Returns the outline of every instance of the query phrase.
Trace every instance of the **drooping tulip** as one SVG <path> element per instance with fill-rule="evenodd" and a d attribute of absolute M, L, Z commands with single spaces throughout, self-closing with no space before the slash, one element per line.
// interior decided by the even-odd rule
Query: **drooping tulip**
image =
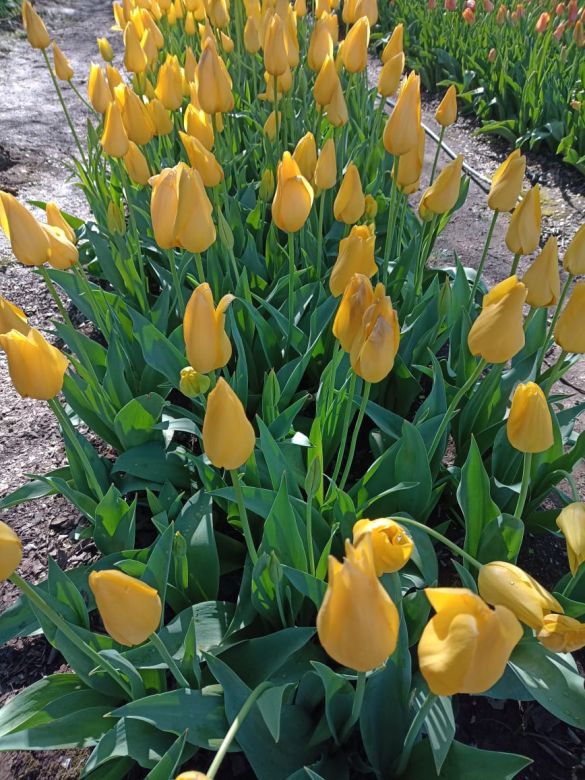
<path fill-rule="evenodd" d="M 344 562 L 340 563 L 333 556 L 329 556 L 327 590 L 317 616 L 317 630 L 320 642 L 329 656 L 342 665 L 362 672 L 381 666 L 395 650 L 399 629 L 399 616 L 395 605 L 377 578 L 371 540 L 368 535 L 356 548 L 346 539 Z"/>
<path fill-rule="evenodd" d="M 525 336 L 523 322 L 523 305 L 527 295 L 526 287 L 513 275 L 497 285 L 484 297 L 482 310 L 470 329 L 468 336 L 468 346 L 472 355 L 481 357 L 491 363 L 504 363 L 511 359 L 525 346 Z"/>
<path fill-rule="evenodd" d="M 325 106 L 327 120 L 335 127 L 340 127 L 346 124 L 349 118 L 347 106 L 341 85 L 338 79 L 338 82 L 335 88 L 331 102 Z"/>
<path fill-rule="evenodd" d="M 403 52 L 403 41 L 404 25 L 400 22 L 394 29 L 390 38 L 384 48 L 381 57 L 382 64 L 385 64 L 396 55 Z"/>
<path fill-rule="evenodd" d="M 502 677 L 511 653 L 522 637 L 522 627 L 511 610 L 503 605 L 491 610 L 478 595 L 465 588 L 426 588 L 425 593 L 436 612 L 424 629 L 418 645 L 418 654 L 420 671 L 432 692 L 437 695 L 448 696 L 460 693 L 475 694 L 482 693 L 490 688 Z"/>
<path fill-rule="evenodd" d="M 533 382 L 528 382 L 517 386 L 514 392 L 509 416 L 507 422 L 507 434 L 510 444 L 516 449 L 522 452 L 538 453 L 548 450 L 552 445 L 554 440 L 551 415 L 546 398 L 541 388 Z"/>
<path fill-rule="evenodd" d="M 394 156 L 399 156 L 407 153 L 418 145 L 418 129 L 420 125 L 420 77 L 412 71 L 402 85 L 395 106 L 386 123 L 383 135 L 383 141 L 386 151 Z"/>
<path fill-rule="evenodd" d="M 455 86 L 451 84 L 440 103 L 435 113 L 436 121 L 444 128 L 454 124 L 457 118 L 457 92 Z"/>
<path fill-rule="evenodd" d="M 537 637 L 541 644 L 549 650 L 556 653 L 570 653 L 575 652 L 585 647 L 585 624 L 574 618 L 563 615 L 553 614 L 549 614 L 544 617 L 542 627 L 538 633 Z"/>
<path fill-rule="evenodd" d="M 2 521 L 0 521 L 0 582 L 9 578 L 17 569 L 22 559 L 22 545 L 18 536 L 11 528 Z"/>
<path fill-rule="evenodd" d="M 419 126 L 418 135 L 418 144 L 410 151 L 398 158 L 398 163 L 396 175 L 394 179 L 397 188 L 405 195 L 409 195 L 417 191 L 420 185 L 420 180 L 424 164 L 424 154 L 425 150 L 426 134 L 423 128 Z"/>
<path fill-rule="evenodd" d="M 12 330 L 15 330 L 26 336 L 30 330 L 26 315 L 22 309 L 1 296 L 0 297 L 0 334 L 6 333 Z"/>
<path fill-rule="evenodd" d="M 370 25 L 367 16 L 362 16 L 353 25 L 346 36 L 342 52 L 342 59 L 345 69 L 350 73 L 357 73 L 362 71 L 366 68 L 368 60 L 368 50 L 370 34 Z"/>
<path fill-rule="evenodd" d="M 565 352 L 580 354 L 585 353 L 585 281 L 580 281 L 575 286 L 567 304 L 561 313 L 557 321 L 554 332 L 554 340 Z"/>
<path fill-rule="evenodd" d="M 113 157 L 120 158 L 124 157 L 129 149 L 129 139 L 123 121 L 120 107 L 117 102 L 111 102 L 106 112 L 103 133 L 101 139 L 101 144 L 105 153 Z"/>
<path fill-rule="evenodd" d="M 419 207 L 419 213 L 424 221 L 436 215 L 445 214 L 455 206 L 460 193 L 463 156 L 459 154 L 456 159 L 446 165 L 432 184 L 423 194 Z"/>
<path fill-rule="evenodd" d="M 162 605 L 157 590 L 145 583 L 118 570 L 91 571 L 88 580 L 89 585 L 95 598 L 96 604 L 107 633 L 119 644 L 129 647 L 141 644 L 159 628 L 162 611 Z"/>
<path fill-rule="evenodd" d="M 310 184 L 313 179 L 317 162 L 317 152 L 315 140 L 312 132 L 307 132 L 298 142 L 293 153 L 293 158 L 299 167 L 301 173 Z"/>
<path fill-rule="evenodd" d="M 314 184 L 317 191 L 321 192 L 334 187 L 337 179 L 337 172 L 335 148 L 334 142 L 332 138 L 328 138 L 320 150 L 315 169 L 314 178 Z"/>
<path fill-rule="evenodd" d="M 72 244 L 76 244 L 77 238 L 74 230 L 63 216 L 59 208 L 55 202 L 49 201 L 46 205 L 46 215 L 48 225 L 58 228 L 64 233 L 68 241 Z"/>
<path fill-rule="evenodd" d="M 522 184 L 526 167 L 526 158 L 521 154 L 520 149 L 515 149 L 498 168 L 493 175 L 488 200 L 489 209 L 507 212 L 512 211 L 516 205 L 522 189 Z"/>
<path fill-rule="evenodd" d="M 361 327 L 364 315 L 374 301 L 374 294 L 372 285 L 368 277 L 362 274 L 356 273 L 351 278 L 347 284 L 337 310 L 332 329 L 334 336 L 338 339 L 343 350 L 348 353 L 351 351 L 352 345 Z"/>
<path fill-rule="evenodd" d="M 135 184 L 142 185 L 147 185 L 151 175 L 147 161 L 144 155 L 135 143 L 130 141 L 128 151 L 123 159 L 127 171 L 131 179 Z"/>
<path fill-rule="evenodd" d="M 556 523 L 558 527 L 562 532 L 565 538 L 570 570 L 572 575 L 576 574 L 580 566 L 585 560 L 585 502 L 575 502 L 565 507 L 560 513 L 557 518 Z"/>
<path fill-rule="evenodd" d="M 230 470 L 237 469 L 247 461 L 253 452 L 255 444 L 255 435 L 253 427 L 246 416 L 244 408 L 238 397 L 226 381 L 220 376 L 215 387 L 208 396 L 202 432 L 204 450 L 211 463 L 218 468 L 224 468 Z"/>
<path fill-rule="evenodd" d="M 363 214 L 365 209 L 365 201 L 358 169 L 354 163 L 350 163 L 347 168 L 344 175 L 333 205 L 335 219 L 349 225 L 353 224 L 359 220 Z"/>
<path fill-rule="evenodd" d="M 543 623 L 544 616 L 552 612 L 563 613 L 563 608 L 555 598 L 533 578 L 520 568 L 508 562 L 494 561 L 482 566 L 478 578 L 478 586 L 481 597 L 489 604 L 506 606 L 516 615 L 519 620 L 534 629 L 540 629 Z"/>
<path fill-rule="evenodd" d="M 556 237 L 550 236 L 541 252 L 524 275 L 523 281 L 528 291 L 526 303 L 533 307 L 548 307 L 556 304 L 560 295 L 560 278 L 558 260 L 558 247 Z"/>
<path fill-rule="evenodd" d="M 198 286 L 192 294 L 185 311 L 183 330 L 188 362 L 195 370 L 203 375 L 223 367 L 229 362 L 232 352 L 231 343 L 225 331 L 225 321 L 226 311 L 230 303 L 234 300 L 234 296 L 230 294 L 223 296 L 215 309 L 211 289 L 206 282 Z"/>
<path fill-rule="evenodd" d="M 404 52 L 399 52 L 385 62 L 379 74 L 377 86 L 378 92 L 384 97 L 390 97 L 394 95 L 398 89 L 404 68 L 405 60 Z"/>
<path fill-rule="evenodd" d="M 68 365 L 68 360 L 60 351 L 48 343 L 38 330 L 31 328 L 26 335 L 16 330 L 10 331 L 0 335 L 0 347 L 5 351 L 8 362 L 9 374 L 16 390 L 23 398 L 29 397 L 39 400 L 49 400 L 55 397 L 62 389 L 64 375 Z"/>
<path fill-rule="evenodd" d="M 301 229 L 307 220 L 313 204 L 314 194 L 312 187 L 300 171 L 299 167 L 289 152 L 285 152 L 277 168 L 277 184 L 272 205 L 272 217 L 277 227 L 288 233 L 293 233 Z"/>
<path fill-rule="evenodd" d="M 332 296 L 337 297 L 342 295 L 348 284 L 354 274 L 362 274 L 371 278 L 378 270 L 374 257 L 375 241 L 374 226 L 354 225 L 348 236 L 340 241 L 338 255 L 330 276 L 329 285 Z"/>
<path fill-rule="evenodd" d="M 363 540 L 367 536 L 371 537 L 376 574 L 379 578 L 383 574 L 396 572 L 403 568 L 411 557 L 414 547 L 412 540 L 406 533 L 404 529 L 398 522 L 391 518 L 381 518 L 372 520 L 366 519 L 360 519 L 353 525 L 353 544 L 356 548 Z"/>
<path fill-rule="evenodd" d="M 74 74 L 73 69 L 67 57 L 56 43 L 54 41 L 52 45 L 53 51 L 54 67 L 57 78 L 63 81 L 67 82 L 71 80 Z"/>
<path fill-rule="evenodd" d="M 8 193 L 0 191 L 0 225 L 11 244 L 12 251 L 19 262 L 29 266 L 39 266 L 48 260 L 49 250 L 49 239 L 46 232 L 33 216 L 15 197 Z"/>
<path fill-rule="evenodd" d="M 191 167 L 198 171 L 206 187 L 215 187 L 219 185 L 224 178 L 224 172 L 213 153 L 209 150 L 195 137 L 179 131 L 179 135 L 188 157 Z"/>
<path fill-rule="evenodd" d="M 379 282 L 374 291 L 373 301 L 363 315 L 362 321 L 351 346 L 350 357 L 350 363 L 355 373 L 367 382 L 374 383 L 382 381 L 392 369 L 398 349 L 400 340 L 400 329 L 397 313 L 393 308 L 390 298 L 386 296 L 383 284 Z"/>
<path fill-rule="evenodd" d="M 531 254 L 537 249 L 541 232 L 541 217 L 540 188 L 538 184 L 531 188 L 518 206 L 514 209 L 505 238 L 507 247 L 512 253 L 524 255 Z"/>
<path fill-rule="evenodd" d="M 214 46 L 207 42 L 203 46 L 197 69 L 198 95 L 200 107 L 209 115 L 231 111 L 234 106 L 234 99 L 232 91 L 232 80 L 223 61 L 219 56 Z"/>
<path fill-rule="evenodd" d="M 585 275 L 585 224 L 583 224 L 574 235 L 566 250 L 563 262 L 563 266 L 566 271 L 574 275 Z"/>
<path fill-rule="evenodd" d="M 32 6 L 29 0 L 24 0 L 22 7 L 22 15 L 23 25 L 25 29 L 29 43 L 33 48 L 42 49 L 46 49 L 50 43 L 50 37 L 44 23 Z"/>

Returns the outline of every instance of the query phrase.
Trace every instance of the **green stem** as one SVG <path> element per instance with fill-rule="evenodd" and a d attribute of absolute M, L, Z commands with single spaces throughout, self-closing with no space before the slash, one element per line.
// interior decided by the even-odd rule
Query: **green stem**
<path fill-rule="evenodd" d="M 258 561 L 258 555 L 254 543 L 250 527 L 244 500 L 243 494 L 239 480 L 238 472 L 233 468 L 230 473 L 235 493 L 244 537 L 249 555 L 253 565 Z"/>
<path fill-rule="evenodd" d="M 281 159 L 280 158 L 279 145 L 279 125 L 278 102 L 277 75 L 273 76 L 274 103 L 275 127 L 275 145 L 277 153 L 277 160 Z"/>
<path fill-rule="evenodd" d="M 437 696 L 429 691 L 426 696 L 421 706 L 415 715 L 411 723 L 404 741 L 404 745 L 398 767 L 396 771 L 398 777 L 406 768 L 408 764 L 413 747 L 426 718 Z"/>
<path fill-rule="evenodd" d="M 67 311 L 64 306 L 48 273 L 47 269 L 43 264 L 38 267 L 50 294 L 62 318 L 67 325 L 75 331 L 75 330 Z"/>
<path fill-rule="evenodd" d="M 491 221 L 483 251 L 476 273 L 470 296 L 470 302 L 473 303 L 479 284 L 483 270 L 488 254 L 497 220 L 499 215 L 499 211 L 495 210 Z"/>
<path fill-rule="evenodd" d="M 317 257 L 316 276 L 316 280 L 319 281 L 321 277 L 322 258 L 323 246 L 323 229 L 324 217 L 325 195 L 325 191 L 323 191 L 320 196 L 317 241 Z"/>
<path fill-rule="evenodd" d="M 71 627 L 39 594 L 36 589 L 14 572 L 9 579 L 23 594 L 27 598 L 36 606 L 70 642 L 97 666 L 102 668 L 123 690 L 128 697 L 132 699 L 131 689 L 118 672 L 110 663 L 93 648 L 86 643 Z"/>
<path fill-rule="evenodd" d="M 357 419 L 352 434 L 348 456 L 339 487 L 343 491 L 353 462 L 359 434 L 365 413 L 365 410 L 368 402 L 371 386 L 371 382 L 365 382 Z"/>
<path fill-rule="evenodd" d="M 568 293 L 571 284 L 574 278 L 573 274 L 569 273 L 560 294 L 559 300 L 549 326 L 542 346 L 538 354 L 536 363 L 539 373 L 542 362 L 549 348 L 550 342 L 554 334 L 554 330 L 562 309 L 563 304 Z"/>
<path fill-rule="evenodd" d="M 532 453 L 526 452 L 524 456 L 522 477 L 521 488 L 514 514 L 516 518 L 521 519 L 527 497 L 530 481 L 530 476 L 532 457 Z"/>
<path fill-rule="evenodd" d="M 412 519 L 401 516 L 397 519 L 400 524 L 410 525 L 419 529 L 441 542 L 453 552 L 462 558 L 477 569 L 481 569 L 482 564 L 458 545 L 450 540 L 442 534 L 434 529 Z"/>
<path fill-rule="evenodd" d="M 87 162 L 85 154 L 79 138 L 75 129 L 70 115 L 67 108 L 60 88 L 47 55 L 46 49 L 41 50 L 47 68 L 48 70 L 68 124 L 85 166 L 87 166 Z"/>
<path fill-rule="evenodd" d="M 56 417 L 62 428 L 68 430 L 72 444 L 83 467 L 87 481 L 96 496 L 99 500 L 103 499 L 104 494 L 95 475 L 92 467 L 78 439 L 78 434 L 67 415 L 55 397 L 48 401 L 49 405 Z"/>
<path fill-rule="evenodd" d="M 358 721 L 361 711 L 363 703 L 366 685 L 366 672 L 360 672 L 357 672 L 356 687 L 350 715 L 346 723 L 343 728 L 340 739 L 341 743 L 345 742 L 349 736 L 353 727 Z"/>
<path fill-rule="evenodd" d="M 514 256 L 512 265 L 511 270 L 511 275 L 515 275 L 518 268 L 519 262 L 521 255 L 520 253 L 516 253 Z"/>
<path fill-rule="evenodd" d="M 544 384 L 543 382 L 542 389 L 544 393 L 548 398 L 549 393 L 556 381 L 562 377 L 565 372 L 562 368 L 564 361 L 567 356 L 567 351 L 562 350 L 558 359 L 551 370 L 551 374 Z"/>
<path fill-rule="evenodd" d="M 290 232 L 288 234 L 288 258 L 289 264 L 288 287 L 288 333 L 287 346 L 290 346 L 292 342 L 294 323 L 294 291 L 295 269 L 294 233 Z"/>
<path fill-rule="evenodd" d="M 336 483 L 340 470 L 346 445 L 350 419 L 351 413 L 353 406 L 353 401 L 357 379 L 357 375 L 352 371 L 350 383 L 343 421 L 342 434 L 333 474 L 331 480 L 331 484 Z"/>
<path fill-rule="evenodd" d="M 183 318 L 185 313 L 185 305 L 182 288 L 177 269 L 174 250 L 168 250 L 167 255 L 173 281 L 173 285 L 176 291 L 176 298 L 181 318 Z"/>
<path fill-rule="evenodd" d="M 271 687 L 271 683 L 265 680 L 253 690 L 236 716 L 224 738 L 215 757 L 205 776 L 210 780 L 214 780 L 223 760 L 227 753 L 232 742 L 252 707 L 261 694 Z"/>
<path fill-rule="evenodd" d="M 455 415 L 459 402 L 473 386 L 481 374 L 487 364 L 487 360 L 481 359 L 470 376 L 461 388 L 457 391 L 450 404 L 441 422 L 433 440 L 428 454 L 429 462 L 431 461 L 434 455 L 442 437 L 450 421 Z"/>
<path fill-rule="evenodd" d="M 388 274 L 388 267 L 393 240 L 393 234 L 396 221 L 396 196 L 398 189 L 395 182 L 398 174 L 399 157 L 395 155 L 393 163 L 392 186 L 389 207 L 386 238 L 385 241 L 383 265 L 382 268 L 382 282 L 386 288 Z"/>
<path fill-rule="evenodd" d="M 437 166 L 440 153 L 442 146 L 443 139 L 445 131 L 445 127 L 442 126 L 440 132 L 435 155 L 431 172 L 429 186 L 433 183 Z"/>
<path fill-rule="evenodd" d="M 76 87 L 72 81 L 68 81 L 69 85 L 73 91 L 79 99 L 86 107 L 89 111 L 90 110 L 95 116 L 97 113 L 93 107 L 83 96 Z"/>
<path fill-rule="evenodd" d="M 306 505 L 306 530 L 307 544 L 309 559 L 309 569 L 310 573 L 314 578 L 316 570 L 315 565 L 314 550 L 312 530 L 312 506 L 313 496 L 308 494 Z"/>
<path fill-rule="evenodd" d="M 194 253 L 194 258 L 197 271 L 199 284 L 201 284 L 205 282 L 204 270 L 203 269 L 201 254 L 199 253 Z"/>
<path fill-rule="evenodd" d="M 189 689 L 190 685 L 182 673 L 177 664 L 160 638 L 154 631 L 149 638 L 151 642 L 157 650 L 161 658 L 168 667 L 179 687 Z"/>

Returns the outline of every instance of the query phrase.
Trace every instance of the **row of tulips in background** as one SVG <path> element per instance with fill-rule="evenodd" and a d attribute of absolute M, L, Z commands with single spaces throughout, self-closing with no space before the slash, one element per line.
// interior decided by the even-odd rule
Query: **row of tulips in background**
<path fill-rule="evenodd" d="M 25 311 L 0 298 L 0 341 L 16 391 L 49 404 L 61 427 L 68 465 L 32 480 L 0 502 L 3 509 L 49 494 L 63 494 L 83 516 L 76 535 L 93 540 L 100 555 L 94 563 L 65 572 L 49 559 L 47 579 L 35 586 L 18 575 L 22 544 L 6 524 L 0 525 L 0 577 L 10 580 L 24 596 L 0 617 L 0 642 L 40 629 L 73 670 L 37 682 L 0 710 L 0 750 L 91 746 L 84 778 L 123 778 L 137 763 L 158 780 L 193 768 L 213 778 L 230 750 L 241 750 L 258 778 L 348 778 L 351 772 L 425 777 L 460 766 L 511 778 L 529 762 L 521 756 L 485 752 L 456 741 L 452 695 L 467 694 L 536 701 L 576 728 L 584 728 L 585 692 L 571 653 L 585 644 L 584 510 L 571 472 L 585 452 L 585 436 L 573 427 L 584 406 L 558 392 L 556 383 L 585 350 L 585 242 L 585 226 L 570 238 L 561 282 L 556 241 L 550 238 L 542 248 L 539 188 L 524 191 L 525 158 L 516 150 L 494 174 L 488 203 L 494 214 L 478 257 L 479 271 L 428 264 L 435 242 L 468 193 L 460 157 L 437 172 L 420 195 L 425 137 L 420 125 L 420 78 L 405 74 L 400 30 L 386 41 L 377 88 L 367 85 L 368 44 L 379 13 L 371 0 L 334 8 L 319 1 L 311 17 L 303 3 L 127 0 L 113 9 L 123 39 L 125 74 L 116 68 L 110 42 L 98 40 L 105 65 L 90 65 L 87 140 L 77 135 L 69 112 L 83 97 L 69 63 L 28 1 L 22 7 L 27 36 L 50 71 L 76 143 L 76 171 L 94 218 L 85 224 L 48 202 L 45 222 L 10 194 L 0 193 L 0 221 L 17 259 L 43 277 L 59 311 L 51 340 L 29 325 Z M 570 569 L 550 593 L 516 565 L 525 527 L 565 537 Z M 484 294 L 482 274 L 496 219 L 509 220 L 510 275 Z M 462 587 L 442 587 L 435 549 L 447 547 Z M 436 115 L 445 126 L 457 119 L 455 91 L 449 89 Z M 56 288 L 63 290 L 92 329 L 75 328 Z M 521 256 L 535 256 L 521 281 L 516 274 Z M 398 95 L 389 117 L 377 100 Z M 542 510 L 546 498 L 559 508 Z"/>
<path fill-rule="evenodd" d="M 382 11 L 382 26 L 386 29 L 403 23 L 408 66 L 418 69 L 424 86 L 434 91 L 447 84 L 455 84 L 462 105 L 482 120 L 481 132 L 500 136 L 514 146 L 533 148 L 547 148 L 585 174 L 585 8 L 577 0 L 555 3 L 550 0 L 526 3 L 506 0 L 495 2 L 488 0 L 394 0 Z"/>

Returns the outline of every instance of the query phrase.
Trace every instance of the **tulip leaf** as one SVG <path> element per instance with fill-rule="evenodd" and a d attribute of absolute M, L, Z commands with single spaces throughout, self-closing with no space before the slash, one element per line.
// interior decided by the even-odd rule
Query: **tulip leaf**
<path fill-rule="evenodd" d="M 307 570 L 307 562 L 306 553 L 301 532 L 304 528 L 297 516 L 290 501 L 288 489 L 288 481 L 285 470 L 282 475 L 278 492 L 265 523 L 261 549 L 268 553 L 274 551 L 280 561 L 284 564 L 303 571 Z"/>
<path fill-rule="evenodd" d="M 29 725 L 0 737 L 0 751 L 15 750 L 44 750 L 60 748 L 78 748 L 92 746 L 108 729 L 110 725 L 107 718 L 112 706 L 112 700 L 101 696 L 94 691 L 81 691 L 64 697 L 55 702 L 53 707 L 49 704 Z"/>
<path fill-rule="evenodd" d="M 325 696 L 325 713 L 328 725 L 335 742 L 339 742 L 340 735 L 351 714 L 355 693 L 353 686 L 343 677 L 335 672 L 327 666 L 314 660 L 312 664 L 323 685 Z"/>
<path fill-rule="evenodd" d="M 468 456 L 461 471 L 461 478 L 457 493 L 457 499 L 465 521 L 465 542 L 464 549 L 473 556 L 477 556 L 483 532 L 488 525 L 500 515 L 500 509 L 491 498 L 489 477 L 483 464 L 481 455 L 474 437 L 472 437 Z"/>
<path fill-rule="evenodd" d="M 137 499 L 130 505 L 124 500 L 115 486 L 111 485 L 109 490 L 96 507 L 95 513 L 93 537 L 97 547 L 104 555 L 134 548 L 135 539 L 135 520 Z"/>
<path fill-rule="evenodd" d="M 461 778 L 472 777 L 476 780 L 511 780 L 531 763 L 531 759 L 515 754 L 483 750 L 454 741 L 442 767 L 441 777 L 448 778 Z M 414 747 L 407 769 L 401 776 L 401 780 L 416 780 L 437 776 L 433 755 L 429 739 L 424 739 Z"/>
<path fill-rule="evenodd" d="M 166 401 L 156 393 L 145 395 L 134 398 L 119 411 L 114 420 L 114 428 L 124 450 L 141 445 L 160 436 L 153 428 L 159 421 Z"/>
<path fill-rule="evenodd" d="M 179 388 L 180 372 L 187 362 L 184 356 L 173 344 L 171 340 L 142 315 L 130 308 L 128 312 L 132 320 L 135 337 L 141 347 L 144 359 L 147 364 L 166 377 L 173 387 Z"/>
<path fill-rule="evenodd" d="M 88 609 L 77 587 L 65 572 L 64 573 L 50 555 L 48 561 L 48 584 L 49 592 L 59 604 L 61 613 L 67 620 L 85 628 L 90 629 Z"/>
<path fill-rule="evenodd" d="M 280 738 L 281 715 L 283 703 L 283 699 L 286 692 L 294 683 L 287 683 L 280 686 L 268 688 L 258 699 L 257 704 L 264 721 L 272 736 L 275 742 L 279 742 Z"/>
<path fill-rule="evenodd" d="M 69 466 L 65 466 L 48 472 L 42 477 L 36 477 L 28 474 L 30 481 L 13 491 L 6 494 L 0 501 L 0 510 L 5 510 L 26 502 L 51 495 L 57 492 L 56 488 L 50 485 L 46 478 L 49 477 L 59 477 L 65 479 L 71 479 Z"/>
<path fill-rule="evenodd" d="M 423 516 L 431 498 L 432 480 L 426 448 L 420 433 L 414 425 L 404 419 L 401 439 L 397 450 L 393 477 L 391 481 L 393 484 L 410 481 L 418 483 L 415 490 L 405 491 L 400 497 L 400 510 L 415 517 Z"/>
<path fill-rule="evenodd" d="M 183 488 L 188 486 L 190 482 L 189 475 L 185 465 L 185 456 L 180 448 L 166 450 L 159 442 L 149 442 L 132 448 L 121 454 L 117 459 L 112 468 L 112 473 L 126 473 L 131 476 L 146 480 L 151 484 L 162 484 L 168 481 L 177 487 Z"/>
<path fill-rule="evenodd" d="M 175 530 L 183 535 L 187 543 L 186 557 L 188 563 L 189 593 L 195 601 L 216 599 L 219 583 L 219 558 L 214 533 L 213 523 L 212 500 L 211 496 L 203 491 L 199 491 L 186 502 L 175 523 Z"/>
<path fill-rule="evenodd" d="M 165 600 L 170 568 L 175 530 L 174 524 L 170 523 L 166 530 L 161 534 L 152 547 L 146 568 L 142 579 L 157 590 L 163 607 L 161 618 L 161 626 L 164 619 L 164 610 Z"/>
<path fill-rule="evenodd" d="M 112 766 L 124 756 L 129 756 L 143 768 L 151 768 L 162 758 L 174 741 L 171 735 L 143 721 L 132 718 L 120 718 L 113 727 L 102 736 L 89 758 L 82 773 L 82 777 L 94 777 L 94 772 L 102 767 L 103 772 L 107 767 Z"/>
<path fill-rule="evenodd" d="M 145 780 L 173 780 L 177 768 L 180 763 L 186 740 L 186 736 L 187 732 L 183 732 L 171 746 L 165 754 L 156 765 L 146 776 Z"/>

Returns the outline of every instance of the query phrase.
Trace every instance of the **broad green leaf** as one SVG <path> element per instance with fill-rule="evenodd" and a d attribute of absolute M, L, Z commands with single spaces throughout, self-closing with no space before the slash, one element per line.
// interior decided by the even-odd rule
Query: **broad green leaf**
<path fill-rule="evenodd" d="M 186 739 L 186 731 L 177 738 L 177 739 L 153 769 L 146 776 L 145 780 L 173 780 L 177 768 L 180 763 Z"/>
<path fill-rule="evenodd" d="M 500 752 L 483 750 L 454 741 L 442 767 L 441 777 L 447 780 L 459 780 L 465 778 L 473 778 L 473 780 L 511 780 L 531 763 L 530 759 L 520 755 Z M 414 747 L 409 764 L 405 772 L 401 776 L 401 780 L 418 780 L 437 776 L 434 760 L 429 740 L 425 739 Z"/>
<path fill-rule="evenodd" d="M 107 493 L 98 504 L 95 511 L 95 521 L 93 533 L 93 537 L 97 547 L 104 555 L 134 548 L 135 532 L 136 500 L 130 505 L 124 500 L 116 487 L 112 484 Z"/>
<path fill-rule="evenodd" d="M 155 393 L 136 397 L 127 403 L 117 414 L 114 421 L 114 429 L 122 445 L 125 450 L 135 447 L 161 437 L 154 429 L 154 425 L 159 422 L 161 414 L 166 402 L 161 396 Z"/>
<path fill-rule="evenodd" d="M 478 552 L 482 533 L 488 524 L 500 515 L 499 507 L 491 500 L 489 477 L 482 462 L 482 458 L 474 438 L 472 436 L 468 457 L 461 471 L 461 479 L 457 492 L 457 499 L 465 520 L 465 550 L 476 558 Z"/>
<path fill-rule="evenodd" d="M 194 494 L 185 504 L 177 518 L 174 529 L 185 538 L 187 545 L 186 555 L 188 564 L 189 594 L 196 600 L 212 600 L 216 598 L 219 585 L 219 560 L 213 525 L 212 499 L 208 493 L 201 491 Z"/>

